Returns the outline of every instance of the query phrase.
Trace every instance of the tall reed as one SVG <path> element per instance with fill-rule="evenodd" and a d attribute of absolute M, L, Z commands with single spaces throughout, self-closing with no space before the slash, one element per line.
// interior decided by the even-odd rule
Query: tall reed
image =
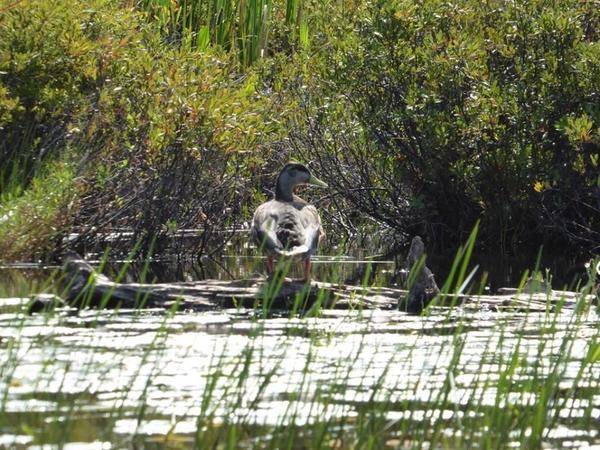
<path fill-rule="evenodd" d="M 290 35 L 288 41 L 297 41 L 301 47 L 308 47 L 308 23 L 303 10 L 302 0 L 286 0 L 283 6 L 281 1 L 262 0 L 140 0 L 139 6 L 148 12 L 152 19 L 156 21 L 165 35 L 183 44 L 203 51 L 210 46 L 217 46 L 228 52 L 237 52 L 240 63 L 247 67 L 268 53 L 269 35 L 273 21 L 281 19 L 288 28 Z M 283 8 L 285 8 L 285 15 L 283 18 Z M 282 13 L 277 13 L 281 7 Z"/>

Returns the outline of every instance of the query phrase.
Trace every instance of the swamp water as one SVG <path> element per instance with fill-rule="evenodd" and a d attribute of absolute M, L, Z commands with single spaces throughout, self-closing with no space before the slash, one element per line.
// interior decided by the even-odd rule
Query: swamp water
<path fill-rule="evenodd" d="M 574 310 L 560 307 L 544 312 L 496 312 L 479 308 L 435 308 L 423 317 L 392 310 L 323 310 L 311 315 L 291 317 L 287 311 L 272 311 L 268 318 L 250 309 L 229 309 L 206 312 L 166 311 L 149 309 L 108 311 L 60 309 L 53 312 L 28 315 L 22 311 L 23 298 L 30 292 L 53 290 L 42 282 L 50 272 L 26 267 L 18 269 L 0 269 L 0 352 L 0 448 L 57 448 L 80 449 L 129 448 L 527 448 L 600 448 L 600 335 L 596 307 L 581 301 Z M 150 268 L 148 279 L 246 276 L 260 269 L 258 259 L 234 259 L 211 268 L 167 271 L 161 264 Z M 324 257 L 316 267 L 318 279 L 347 279 L 361 273 L 359 265 L 348 259 L 329 265 Z M 384 262 L 378 266 L 379 277 L 389 277 L 393 266 Z"/>

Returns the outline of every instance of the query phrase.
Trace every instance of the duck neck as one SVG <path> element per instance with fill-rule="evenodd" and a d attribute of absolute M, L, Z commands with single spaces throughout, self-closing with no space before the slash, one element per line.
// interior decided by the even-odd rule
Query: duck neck
<path fill-rule="evenodd" d="M 293 186 L 288 180 L 284 180 L 281 174 L 277 179 L 275 193 L 275 199 L 279 201 L 288 202 L 293 202 Z"/>

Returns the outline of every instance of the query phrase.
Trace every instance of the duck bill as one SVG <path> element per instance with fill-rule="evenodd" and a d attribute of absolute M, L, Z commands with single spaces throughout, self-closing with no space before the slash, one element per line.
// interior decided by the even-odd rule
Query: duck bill
<path fill-rule="evenodd" d="M 319 187 L 326 188 L 329 186 L 324 182 L 313 175 L 312 174 L 309 180 L 308 180 L 306 184 Z"/>

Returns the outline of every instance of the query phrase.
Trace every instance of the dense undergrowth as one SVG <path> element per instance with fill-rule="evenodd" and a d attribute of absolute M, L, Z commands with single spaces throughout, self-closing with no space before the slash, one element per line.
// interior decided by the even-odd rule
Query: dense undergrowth
<path fill-rule="evenodd" d="M 269 136 L 279 129 L 273 103 L 265 99 L 257 74 L 240 71 L 231 56 L 217 49 L 201 53 L 166 43 L 154 24 L 134 7 L 127 8 L 109 1 L 77 2 L 25 2 L 2 13 L 2 80 L 4 88 L 1 155 L 4 162 L 2 169 L 2 211 L 0 222 L 0 253 L 4 259 L 47 255 L 60 248 L 69 230 L 80 234 L 70 245 L 81 250 L 95 249 L 121 229 L 134 230 L 134 235 L 119 244 L 125 249 L 141 239 L 148 246 L 152 240 L 159 252 L 162 236 L 182 228 L 222 229 L 237 219 L 254 194 L 252 178 L 268 154 Z M 32 203 L 18 200 L 37 184 L 50 197 L 65 190 L 64 184 L 42 175 L 42 168 L 58 164 L 68 167 L 72 174 L 67 182 L 74 196 L 61 195 L 63 202 L 50 202 L 41 196 L 35 198 L 43 214 L 31 214 Z M 30 245 L 29 236 L 45 244 L 52 240 L 53 245 Z"/>
<path fill-rule="evenodd" d="M 378 226 L 404 234 L 421 233 L 439 249 L 455 246 L 481 218 L 480 246 L 507 252 L 548 243 L 587 255 L 600 252 L 600 83 L 599 2 L 531 2 L 520 4 L 507 2 L 375 1 L 175 1 L 52 0 L 45 2 L 1 0 L 0 13 L 0 260 L 51 258 L 69 246 L 83 253 L 111 246 L 128 254 L 134 242 L 141 242 L 140 254 L 170 250 L 205 253 L 216 250 L 230 234 L 221 232 L 247 221 L 254 206 L 266 196 L 279 166 L 289 158 L 307 159 L 332 188 L 327 204 L 330 239 L 370 218 Z M 195 240 L 172 240 L 186 229 L 201 229 Z"/>
<path fill-rule="evenodd" d="M 482 244 L 508 251 L 525 247 L 536 249 L 541 244 L 574 244 L 598 251 L 600 223 L 600 173 L 599 158 L 600 81 L 599 2 L 449 2 L 375 1 L 357 22 L 355 34 L 343 40 L 337 51 L 328 53 L 327 73 L 307 96 L 304 121 L 309 123 L 308 132 L 298 136 L 297 149 L 318 160 L 323 174 L 336 174 L 327 179 L 358 208 L 392 227 L 426 234 L 431 242 L 443 248 L 463 237 L 478 218 L 482 218 Z"/>

